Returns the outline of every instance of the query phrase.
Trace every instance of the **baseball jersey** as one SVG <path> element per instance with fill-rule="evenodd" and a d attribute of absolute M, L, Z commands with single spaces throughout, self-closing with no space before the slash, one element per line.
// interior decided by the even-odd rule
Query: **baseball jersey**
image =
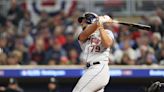
<path fill-rule="evenodd" d="M 110 50 L 110 46 L 109 48 L 105 48 L 102 44 L 99 30 L 96 30 L 95 32 L 91 34 L 85 42 L 83 42 L 79 41 L 82 51 L 81 58 L 84 62 L 89 62 L 104 61 L 109 61 Z M 110 36 L 114 41 L 114 36 L 112 32 L 109 30 L 105 29 L 105 30 L 108 34 L 108 36 Z"/>

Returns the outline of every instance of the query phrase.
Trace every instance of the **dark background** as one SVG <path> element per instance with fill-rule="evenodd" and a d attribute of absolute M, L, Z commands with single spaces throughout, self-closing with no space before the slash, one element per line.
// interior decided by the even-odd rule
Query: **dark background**
<path fill-rule="evenodd" d="M 145 92 L 145 89 L 151 85 L 151 83 L 158 81 L 163 82 L 164 82 L 163 78 L 113 78 L 111 77 L 110 81 L 106 87 L 105 90 L 105 92 Z M 17 80 L 20 86 L 21 87 L 23 88 L 25 92 L 47 92 L 47 86 L 49 79 L 50 78 L 17 78 Z M 75 85 L 78 80 L 78 78 L 56 78 L 58 87 L 58 91 L 61 92 L 71 92 Z M 0 84 L 6 86 L 5 84 L 8 84 L 8 78 L 2 78 L 0 79 L 1 83 Z M 163 92 L 164 90 L 164 89 L 160 89 L 162 90 L 159 92 Z"/>

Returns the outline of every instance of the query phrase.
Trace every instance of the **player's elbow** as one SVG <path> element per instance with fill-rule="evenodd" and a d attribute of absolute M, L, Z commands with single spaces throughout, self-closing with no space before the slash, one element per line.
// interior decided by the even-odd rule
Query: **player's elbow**
<path fill-rule="evenodd" d="M 79 35 L 78 40 L 82 42 L 86 41 L 87 37 L 83 35 Z"/>

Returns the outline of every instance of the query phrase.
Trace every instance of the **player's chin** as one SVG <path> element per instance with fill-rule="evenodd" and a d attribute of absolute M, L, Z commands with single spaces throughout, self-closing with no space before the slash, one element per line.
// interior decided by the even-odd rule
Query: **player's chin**
<path fill-rule="evenodd" d="M 87 26 L 88 25 L 82 25 L 82 29 L 85 30 Z"/>

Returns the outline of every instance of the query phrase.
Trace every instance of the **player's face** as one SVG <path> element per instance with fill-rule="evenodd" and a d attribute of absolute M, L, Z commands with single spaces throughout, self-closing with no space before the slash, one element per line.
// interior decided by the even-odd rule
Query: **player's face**
<path fill-rule="evenodd" d="M 82 19 L 82 20 L 81 24 L 84 25 L 82 24 L 86 24 L 86 19 Z"/>

